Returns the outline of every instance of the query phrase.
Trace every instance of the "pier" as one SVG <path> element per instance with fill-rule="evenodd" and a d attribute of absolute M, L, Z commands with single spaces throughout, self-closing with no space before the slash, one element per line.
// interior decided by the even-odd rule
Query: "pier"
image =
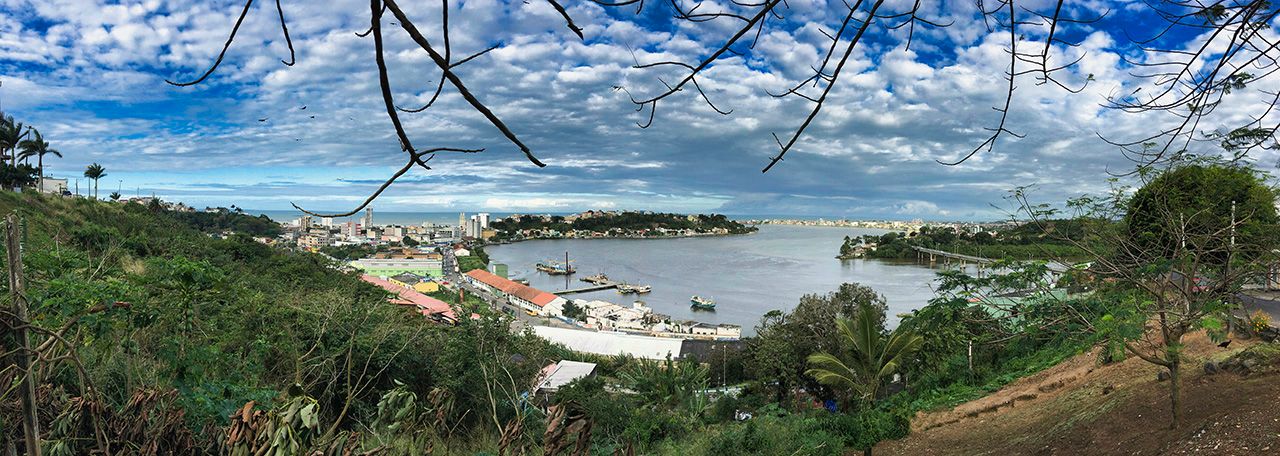
<path fill-rule="evenodd" d="M 573 294 L 617 288 L 622 283 L 608 280 L 596 281 L 590 285 L 582 287 L 551 292 L 552 294 L 559 295 Z"/>

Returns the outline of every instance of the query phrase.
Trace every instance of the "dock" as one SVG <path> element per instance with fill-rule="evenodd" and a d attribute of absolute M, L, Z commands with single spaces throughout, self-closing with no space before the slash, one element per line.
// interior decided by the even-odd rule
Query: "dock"
<path fill-rule="evenodd" d="M 594 282 L 590 285 L 582 287 L 556 291 L 552 291 L 551 294 L 560 295 L 572 294 L 603 290 L 616 288 L 622 283 L 613 281 L 606 280 L 604 281 L 598 281 Z"/>

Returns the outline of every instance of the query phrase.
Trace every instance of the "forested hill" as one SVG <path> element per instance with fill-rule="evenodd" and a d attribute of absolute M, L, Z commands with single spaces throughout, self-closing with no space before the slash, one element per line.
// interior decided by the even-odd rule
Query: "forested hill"
<path fill-rule="evenodd" d="M 1052 220 L 1038 224 L 1026 223 L 1013 228 L 994 232 L 983 231 L 973 232 L 959 231 L 949 226 L 926 226 L 914 233 L 891 232 L 880 235 L 868 235 L 857 237 L 846 237 L 837 257 L 848 258 L 862 257 L 886 259 L 915 259 L 917 254 L 913 247 L 923 247 L 961 254 L 994 259 L 1028 260 L 1035 259 L 1074 259 L 1086 257 L 1086 252 L 1068 240 L 1084 238 L 1080 222 L 1069 220 Z"/>
<path fill-rule="evenodd" d="M 214 454 L 277 442 L 285 455 L 323 440 L 368 449 L 398 438 L 395 432 L 372 433 L 384 440 L 369 438 L 367 428 L 379 422 L 380 398 L 396 392 L 446 400 L 459 412 L 440 415 L 464 435 L 484 417 L 468 410 L 491 410 L 481 387 L 486 381 L 480 363 L 503 359 L 502 375 L 525 383 L 547 362 L 563 358 L 561 351 L 534 337 L 510 332 L 506 323 L 477 308 L 486 317 L 451 328 L 430 324 L 414 311 L 387 303 L 385 292 L 334 269 L 318 255 L 275 249 L 238 234 L 222 239 L 201 232 L 210 225 L 154 207 L 0 191 L 0 213 L 16 212 L 25 224 L 24 255 L 26 290 L 30 305 L 31 346 L 39 350 L 36 363 L 37 402 L 46 454 L 89 454 L 103 449 L 160 448 L 167 454 Z M 0 441 L 22 442 L 17 387 L 0 394 Z M 12 369 L 0 372 L 0 384 L 17 385 Z M 239 226 L 242 215 L 222 215 L 231 226 Z M 476 356 L 482 346 L 489 357 Z"/>
<path fill-rule="evenodd" d="M 665 213 L 622 211 L 590 211 L 569 216 L 553 215 L 518 215 L 494 221 L 490 226 L 497 231 L 498 238 L 549 237 L 567 236 L 577 232 L 583 235 L 603 235 L 633 237 L 655 237 L 706 234 L 743 234 L 758 231 L 755 227 L 745 225 L 720 214 L 706 214 L 688 215 Z"/>

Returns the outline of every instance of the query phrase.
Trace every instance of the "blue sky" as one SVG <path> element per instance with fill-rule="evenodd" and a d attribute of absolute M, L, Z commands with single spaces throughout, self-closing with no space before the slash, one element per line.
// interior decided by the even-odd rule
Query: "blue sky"
<path fill-rule="evenodd" d="M 1004 89 L 1004 32 L 990 33 L 977 18 L 972 1 L 928 2 L 931 16 L 956 22 L 946 29 L 919 30 L 911 51 L 903 50 L 904 30 L 876 33 L 856 53 L 821 116 L 784 162 L 765 175 L 759 172 L 776 150 L 771 133 L 788 134 L 807 113 L 804 101 L 769 97 L 804 78 L 825 45 L 819 29 L 833 30 L 840 1 L 790 0 L 785 21 L 776 21 L 748 54 L 718 61 L 699 81 L 718 106 L 735 110 L 729 117 L 715 114 L 691 93 L 682 93 L 661 105 L 652 129 L 636 128 L 644 118 L 614 85 L 643 95 L 660 89 L 659 73 L 629 68 L 635 61 L 694 60 L 705 55 L 729 33 L 729 23 L 673 23 L 669 5 L 651 0 L 640 17 L 629 7 L 609 10 L 583 0 L 565 2 L 587 37 L 578 41 L 546 2 L 450 1 L 454 53 L 462 56 L 496 44 L 501 47 L 458 70 L 467 83 L 549 166 L 537 169 L 451 91 L 427 113 L 404 116 L 410 136 L 419 147 L 485 147 L 483 154 L 438 156 L 431 171 L 415 170 L 373 205 L 389 211 L 574 211 L 595 208 L 892 218 L 973 219 L 1001 218 L 1006 190 L 1036 184 L 1040 198 L 1052 201 L 1106 188 L 1106 172 L 1133 166 L 1096 136 L 1135 137 L 1151 128 L 1151 119 L 1108 111 L 1099 106 L 1108 94 L 1126 93 L 1137 85 L 1119 56 L 1142 59 L 1124 34 L 1145 34 L 1151 22 L 1129 2 L 1082 1 L 1078 11 L 1115 10 L 1098 25 L 1068 27 L 1062 32 L 1083 45 L 1056 50 L 1063 59 L 1085 56 L 1063 79 L 1079 82 L 1092 73 L 1095 81 L 1080 95 L 1021 80 L 1010 126 L 1026 138 L 1004 137 L 994 150 L 953 168 L 935 162 L 958 157 L 982 141 Z M 298 56 L 294 67 L 279 64 L 287 56 L 272 2 L 256 1 L 221 69 L 202 85 L 182 89 L 164 84 L 164 78 L 186 79 L 203 71 L 215 56 L 243 3 L 231 1 L 0 0 L 0 101 L 5 111 L 38 128 L 65 157 L 46 163 L 50 176 L 75 177 L 92 161 L 108 168 L 102 191 L 153 194 L 199 206 L 232 204 L 255 209 L 287 209 L 292 201 L 315 211 L 352 208 L 401 165 L 403 157 L 378 97 L 371 42 L 352 33 L 367 28 L 367 1 L 282 2 Z M 389 66 L 397 99 L 406 106 L 426 101 L 440 75 L 401 33 L 388 32 Z M 423 30 L 436 31 L 437 2 L 403 2 Z M 889 1 L 885 8 L 905 9 L 915 2 Z M 1032 41 L 1044 32 L 1028 26 L 1023 33 Z"/>

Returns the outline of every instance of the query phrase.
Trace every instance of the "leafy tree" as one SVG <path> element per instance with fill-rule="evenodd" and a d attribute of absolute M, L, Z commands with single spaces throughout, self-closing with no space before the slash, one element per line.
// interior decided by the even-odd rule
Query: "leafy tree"
<path fill-rule="evenodd" d="M 112 192 L 109 196 L 109 198 L 113 201 L 117 201 L 123 196 L 118 192 Z"/>
<path fill-rule="evenodd" d="M 407 235 L 402 238 L 401 243 L 403 246 L 410 247 L 417 247 L 420 243 L 415 239 Z"/>
<path fill-rule="evenodd" d="M 842 344 L 850 349 L 850 356 L 845 357 L 827 352 L 815 353 L 806 358 L 811 368 L 805 372 L 821 383 L 839 389 L 850 389 L 858 400 L 869 403 L 878 399 L 880 386 L 922 345 L 923 338 L 900 327 L 886 335 L 882 320 L 878 321 L 874 311 L 857 312 L 853 319 L 841 318 L 837 322 Z"/>
<path fill-rule="evenodd" d="M 36 182 L 36 178 L 37 172 L 36 168 L 26 164 L 13 165 L 3 162 L 0 166 L 0 185 L 4 188 L 18 188 L 30 185 Z"/>
<path fill-rule="evenodd" d="M 27 134 L 25 127 L 22 123 L 18 122 L 10 115 L 6 115 L 0 111 L 0 160 L 7 161 L 10 166 L 18 166 L 16 150 Z"/>
<path fill-rule="evenodd" d="M 1195 163 L 1176 167 L 1161 173 L 1137 191 L 1129 202 L 1125 222 L 1131 242 L 1161 257 L 1173 258 L 1186 242 L 1197 243 L 1184 248 L 1200 251 L 1216 251 L 1222 254 L 1207 258 L 1219 263 L 1226 262 L 1226 252 L 1246 258 L 1254 258 L 1269 252 L 1276 243 L 1277 236 L 1273 229 L 1277 222 L 1276 191 L 1266 184 L 1265 177 L 1253 169 L 1241 166 Z M 1184 233 L 1218 234 L 1214 236 L 1185 236 Z M 1224 249 L 1222 244 L 1235 242 L 1238 248 Z"/>
<path fill-rule="evenodd" d="M 563 307 L 563 315 L 572 319 L 581 321 L 585 320 L 586 316 L 582 308 L 572 301 L 568 301 Z"/>
<path fill-rule="evenodd" d="M 83 174 L 87 178 L 94 180 L 94 198 L 98 199 L 98 183 L 101 178 L 106 176 L 105 168 L 96 162 L 87 167 Z"/>
<path fill-rule="evenodd" d="M 43 159 L 45 155 L 51 155 L 62 158 L 62 154 L 58 151 L 51 148 L 49 143 L 45 141 L 41 133 L 37 130 L 33 128 L 31 130 L 33 137 L 22 141 L 19 145 L 22 150 L 19 158 L 26 160 L 33 156 L 37 157 L 37 173 L 39 181 L 38 186 L 43 191 L 43 181 L 44 177 L 43 164 Z"/>

